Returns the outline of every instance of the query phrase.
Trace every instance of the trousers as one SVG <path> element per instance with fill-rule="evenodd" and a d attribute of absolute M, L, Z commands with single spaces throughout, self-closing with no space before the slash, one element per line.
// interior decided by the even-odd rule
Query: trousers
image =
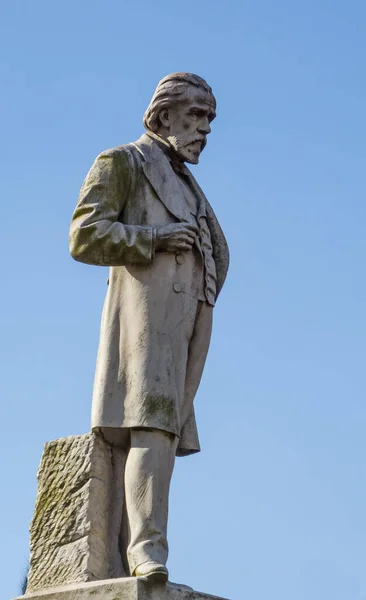
<path fill-rule="evenodd" d="M 124 457 L 119 460 L 118 468 L 123 470 L 123 474 L 118 471 L 109 512 L 110 526 L 110 577 L 117 577 L 133 575 L 136 568 L 146 562 L 154 561 L 165 565 L 168 557 L 167 527 L 169 494 L 171 478 L 173 473 L 179 438 L 172 433 L 154 429 L 134 429 L 121 431 L 114 428 L 103 428 L 99 432 L 108 443 L 119 448 Z M 123 449 L 120 447 L 123 440 Z"/>
<path fill-rule="evenodd" d="M 167 528 L 168 516 L 168 504 L 170 484 L 173 471 L 178 440 L 177 436 L 158 430 L 147 431 L 143 430 L 131 430 L 131 447 L 127 457 L 125 469 L 125 494 L 126 510 L 129 526 L 129 543 L 127 549 L 127 558 L 131 575 L 139 565 L 149 561 L 155 561 L 165 566 L 168 556 Z"/>

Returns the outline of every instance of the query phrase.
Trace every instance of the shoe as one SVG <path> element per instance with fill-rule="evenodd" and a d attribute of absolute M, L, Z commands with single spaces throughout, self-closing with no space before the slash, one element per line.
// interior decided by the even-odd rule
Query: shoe
<path fill-rule="evenodd" d="M 163 565 L 157 562 L 153 561 L 149 561 L 144 563 L 143 563 L 137 567 L 134 572 L 134 576 L 146 578 L 151 581 L 162 583 L 167 583 L 168 579 L 168 572 L 167 568 Z"/>

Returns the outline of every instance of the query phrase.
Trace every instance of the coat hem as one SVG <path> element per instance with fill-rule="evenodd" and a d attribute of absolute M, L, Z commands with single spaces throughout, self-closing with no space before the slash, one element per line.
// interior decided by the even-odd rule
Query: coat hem
<path fill-rule="evenodd" d="M 101 425 L 93 426 L 91 428 L 92 433 L 99 435 L 108 443 L 122 447 L 122 448 L 128 445 L 128 437 L 121 432 L 127 433 L 128 430 L 133 429 L 156 429 L 174 435 L 180 439 L 179 435 L 169 429 L 154 425 L 135 425 L 129 426 Z M 190 444 L 186 442 L 181 447 L 178 443 L 176 454 L 177 457 L 183 457 L 198 453 L 201 451 L 200 445 L 194 443 Z M 118 432 L 119 429 L 122 434 L 119 439 L 117 437 L 115 442 L 110 440 L 105 434 L 106 429 L 111 429 Z"/>

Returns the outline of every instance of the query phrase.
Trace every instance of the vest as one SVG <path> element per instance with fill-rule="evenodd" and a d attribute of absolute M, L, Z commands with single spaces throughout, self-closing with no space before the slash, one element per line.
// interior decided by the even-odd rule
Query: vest
<path fill-rule="evenodd" d="M 176 174 L 184 196 L 189 208 L 189 211 L 192 217 L 192 223 L 199 226 L 199 238 L 196 245 L 201 255 L 203 267 L 201 273 L 201 281 L 199 286 L 198 299 L 208 303 L 213 306 L 215 305 L 216 295 L 216 268 L 214 259 L 210 233 L 207 223 L 206 216 L 205 200 L 196 196 L 190 186 L 190 174 L 187 168 L 187 176 L 184 174 Z"/>

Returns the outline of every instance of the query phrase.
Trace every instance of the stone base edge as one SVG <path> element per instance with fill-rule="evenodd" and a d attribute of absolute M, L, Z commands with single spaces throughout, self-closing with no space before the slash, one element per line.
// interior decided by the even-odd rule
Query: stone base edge
<path fill-rule="evenodd" d="M 149 583 L 145 578 L 119 578 L 87 583 L 73 584 L 57 587 L 35 592 L 27 593 L 14 600 L 226 600 L 226 599 L 195 591 L 190 587 L 182 585 L 170 583 L 164 585 Z"/>

